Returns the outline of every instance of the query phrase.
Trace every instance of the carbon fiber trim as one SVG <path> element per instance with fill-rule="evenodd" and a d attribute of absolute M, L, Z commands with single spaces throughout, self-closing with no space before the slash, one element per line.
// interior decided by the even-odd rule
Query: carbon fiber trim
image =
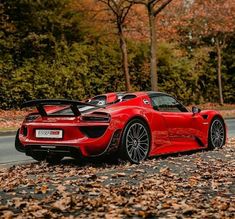
<path fill-rule="evenodd" d="M 30 156 L 34 153 L 41 152 L 52 153 L 56 153 L 61 154 L 61 153 L 65 156 L 76 157 L 81 156 L 81 153 L 79 147 L 73 147 L 65 145 L 53 145 L 49 144 L 51 145 L 26 145 L 25 147 L 25 151 L 26 155 Z"/>

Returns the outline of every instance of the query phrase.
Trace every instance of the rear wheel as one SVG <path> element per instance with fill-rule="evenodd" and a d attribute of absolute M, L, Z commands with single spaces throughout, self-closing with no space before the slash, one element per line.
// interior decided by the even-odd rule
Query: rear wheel
<path fill-rule="evenodd" d="M 132 119 L 126 126 L 123 133 L 120 151 L 121 149 L 121 154 L 122 158 L 129 160 L 132 163 L 138 163 L 143 160 L 145 160 L 148 156 L 148 155 L 150 148 L 150 135 L 149 130 L 146 124 L 142 120 L 138 119 Z"/>
<path fill-rule="evenodd" d="M 225 133 L 225 127 L 224 123 L 222 119 L 218 117 L 215 117 L 212 121 L 210 126 L 209 135 L 208 144 L 210 149 L 221 148 L 225 143 L 226 134 Z"/>
<path fill-rule="evenodd" d="M 15 147 L 17 151 L 21 152 L 25 152 L 25 148 L 24 147 L 21 143 L 19 139 L 19 130 L 21 129 L 18 129 L 16 134 L 15 141 Z"/>

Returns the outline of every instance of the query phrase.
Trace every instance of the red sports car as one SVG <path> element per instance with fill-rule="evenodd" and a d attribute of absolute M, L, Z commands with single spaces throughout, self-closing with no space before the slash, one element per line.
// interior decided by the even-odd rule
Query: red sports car
<path fill-rule="evenodd" d="M 118 154 L 121 158 L 126 159 L 133 163 L 138 163 L 148 157 L 164 154 L 195 150 L 206 148 L 214 149 L 223 146 L 226 141 L 226 126 L 222 117 L 217 111 L 211 110 L 201 111 L 198 107 L 193 107 L 191 112 L 173 97 L 167 94 L 159 92 L 135 92 L 133 93 L 111 93 L 100 95 L 85 101 L 81 101 L 52 99 L 34 100 L 23 103 L 21 107 L 36 107 L 36 111 L 27 115 L 16 135 L 16 150 L 23 152 L 37 160 L 46 160 L 49 162 L 59 162 L 64 156 L 69 156 L 77 158 L 81 156 L 88 157 L 95 157 L 114 153 Z"/>

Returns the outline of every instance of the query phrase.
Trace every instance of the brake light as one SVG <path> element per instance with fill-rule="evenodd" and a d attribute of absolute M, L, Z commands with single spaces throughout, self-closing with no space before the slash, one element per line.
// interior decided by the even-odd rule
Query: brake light
<path fill-rule="evenodd" d="M 110 122 L 110 115 L 105 113 L 106 114 L 97 114 L 93 113 L 95 114 L 83 115 L 81 118 L 82 121 L 93 122 Z"/>

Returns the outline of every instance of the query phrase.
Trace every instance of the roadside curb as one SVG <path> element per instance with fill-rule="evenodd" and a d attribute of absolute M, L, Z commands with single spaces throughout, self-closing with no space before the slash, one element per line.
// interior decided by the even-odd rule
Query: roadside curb
<path fill-rule="evenodd" d="M 17 130 L 11 130 L 7 131 L 0 131 L 0 136 L 11 136 L 16 135 Z"/>
<path fill-rule="evenodd" d="M 226 120 L 231 120 L 235 119 L 235 117 L 222 117 Z"/>

